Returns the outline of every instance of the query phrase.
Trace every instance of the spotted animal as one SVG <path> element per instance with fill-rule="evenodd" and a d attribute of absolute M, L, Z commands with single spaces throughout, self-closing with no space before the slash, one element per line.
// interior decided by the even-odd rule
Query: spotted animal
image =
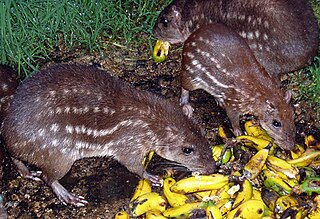
<path fill-rule="evenodd" d="M 185 43 L 183 51 L 181 78 L 183 88 L 181 100 L 186 114 L 192 116 L 192 109 L 189 103 L 189 91 L 198 89 L 202 89 L 214 96 L 217 101 L 226 111 L 236 135 L 240 135 L 241 131 L 239 121 L 241 115 L 249 114 L 256 116 L 260 124 L 279 145 L 281 147 L 288 150 L 293 149 L 294 145 L 295 135 L 294 114 L 292 109 L 289 104 L 290 98 L 290 92 L 284 94 L 278 85 L 278 82 L 266 72 L 256 59 L 252 51 L 243 39 L 233 30 L 222 24 L 211 24 L 200 28 L 189 37 Z"/>
<path fill-rule="evenodd" d="M 269 74 L 278 78 L 280 74 L 289 72 L 303 67 L 310 64 L 317 52 L 319 41 L 318 24 L 308 0 L 175 0 L 161 12 L 153 29 L 154 37 L 173 43 L 184 42 L 194 32 L 203 25 L 214 23 L 224 24 L 232 29 L 242 37 L 253 51 L 256 58 Z"/>
<path fill-rule="evenodd" d="M 188 170 L 203 173 L 212 173 L 215 169 L 215 165 L 208 142 L 201 133 L 199 126 L 184 115 L 178 105 L 147 91 L 140 91 L 126 83 L 113 77 L 107 72 L 86 66 L 69 64 L 70 65 L 55 65 L 34 74 L 27 78 L 17 90 L 4 122 L 3 132 L 7 148 L 20 173 L 26 177 L 38 179 L 39 174 L 28 170 L 24 163 L 34 164 L 42 170 L 41 178 L 47 183 L 62 202 L 72 204 L 76 206 L 82 206 L 87 203 L 84 198 L 70 193 L 58 182 L 69 170 L 76 160 L 87 157 L 110 156 L 122 163 L 130 171 L 146 178 L 154 179 L 152 175 L 146 172 L 142 165 L 142 161 L 146 154 L 153 151 L 162 157 L 172 161 Z"/>

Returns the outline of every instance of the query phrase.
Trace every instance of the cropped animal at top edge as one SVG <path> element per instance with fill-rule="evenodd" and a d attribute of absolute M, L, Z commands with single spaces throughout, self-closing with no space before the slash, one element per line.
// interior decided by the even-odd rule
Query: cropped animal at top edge
<path fill-rule="evenodd" d="M 269 74 L 278 78 L 280 74 L 296 70 L 302 68 L 311 63 L 318 50 L 319 38 L 318 24 L 308 0 L 175 0 L 161 12 L 153 29 L 154 37 L 172 43 L 184 42 L 188 37 L 200 27 L 207 24 L 216 23 L 220 23 L 229 27 L 238 33 L 247 43 L 253 51 L 256 58 Z"/>
<path fill-rule="evenodd" d="M 241 134 L 239 120 L 241 115 L 250 114 L 257 117 L 261 125 L 281 148 L 289 150 L 294 148 L 295 136 L 294 113 L 292 108 L 289 104 L 291 95 L 287 92 L 285 95 L 280 88 L 276 80 L 268 74 L 255 58 L 251 50 L 246 43 L 236 32 L 222 24 L 212 24 L 207 26 L 203 26 L 191 35 L 184 44 L 182 61 L 181 82 L 183 87 L 181 101 L 184 106 L 185 112 L 190 116 L 192 113 L 188 102 L 190 90 L 202 89 L 214 96 L 217 101 L 226 111 L 236 135 Z"/>
<path fill-rule="evenodd" d="M 153 178 L 150 174 L 146 173 L 141 163 L 144 157 L 148 152 L 153 151 L 162 157 L 175 162 L 191 171 L 197 171 L 201 173 L 212 173 L 215 169 L 215 165 L 208 142 L 201 133 L 199 126 L 182 114 L 179 106 L 163 98 L 146 91 L 140 91 L 126 83 L 111 76 L 106 72 L 92 67 L 71 64 L 69 65 L 55 65 L 31 75 L 18 88 L 4 122 L 3 132 L 7 148 L 20 173 L 26 177 L 36 179 L 40 176 L 38 172 L 31 172 L 25 167 L 24 162 L 35 165 L 42 170 L 41 178 L 47 183 L 62 202 L 78 206 L 82 206 L 87 203 L 83 197 L 71 194 L 58 182 L 68 171 L 76 160 L 87 157 L 104 156 L 110 156 L 122 163 L 130 171 L 142 177 Z"/>

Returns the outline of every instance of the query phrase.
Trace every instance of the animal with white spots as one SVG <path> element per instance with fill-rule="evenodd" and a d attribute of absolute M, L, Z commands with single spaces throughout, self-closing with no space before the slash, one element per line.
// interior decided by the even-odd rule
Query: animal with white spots
<path fill-rule="evenodd" d="M 218 24 L 212 24 L 199 29 L 190 36 L 185 43 L 183 50 L 181 77 L 181 81 L 183 89 L 181 99 L 186 114 L 192 115 L 192 108 L 189 103 L 189 91 L 198 89 L 202 89 L 214 96 L 217 101 L 226 111 L 236 135 L 240 135 L 241 133 L 239 122 L 241 115 L 254 115 L 260 124 L 281 148 L 289 150 L 294 148 L 295 136 L 294 113 L 289 103 L 291 97 L 290 92 L 283 93 L 275 78 L 269 75 L 256 59 L 252 51 L 243 39 L 233 30 L 224 25 Z"/>
<path fill-rule="evenodd" d="M 70 65 L 56 65 L 40 71 L 27 78 L 17 90 L 4 122 L 3 132 L 8 150 L 20 172 L 23 176 L 36 179 L 40 176 L 47 183 L 62 202 L 72 204 L 76 206 L 82 206 L 87 203 L 84 198 L 70 193 L 58 182 L 69 170 L 75 161 L 82 158 L 101 156 L 110 156 L 122 163 L 128 170 L 141 176 L 154 179 L 152 175 L 146 172 L 141 164 L 145 155 L 153 151 L 162 157 L 175 162 L 188 170 L 203 173 L 212 173 L 215 169 L 215 165 L 208 142 L 202 134 L 199 126 L 185 116 L 178 105 L 147 91 L 139 91 L 132 86 L 113 77 L 106 72 L 93 67 L 68 64 Z M 24 163 L 34 164 L 41 169 L 42 173 L 28 171 Z"/>
<path fill-rule="evenodd" d="M 172 43 L 184 42 L 190 35 L 203 25 L 214 23 L 218 23 L 223 24 L 229 27 L 239 34 L 246 42 L 252 50 L 256 58 L 269 74 L 277 78 L 282 73 L 287 73 L 294 70 L 299 69 L 307 65 L 312 61 L 318 50 L 318 24 L 308 0 L 175 0 L 160 13 L 154 28 L 154 37 Z"/>

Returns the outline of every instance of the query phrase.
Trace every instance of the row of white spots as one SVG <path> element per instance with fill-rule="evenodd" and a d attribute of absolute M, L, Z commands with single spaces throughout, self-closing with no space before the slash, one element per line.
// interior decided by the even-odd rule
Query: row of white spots
<path fill-rule="evenodd" d="M 66 132 L 70 134 L 85 134 L 89 136 L 98 137 L 102 137 L 113 134 L 116 131 L 123 127 L 130 127 L 134 128 L 138 126 L 145 127 L 149 125 L 141 120 L 129 120 L 131 119 L 122 121 L 113 127 L 108 129 L 101 129 L 101 130 L 89 128 L 83 125 L 79 126 L 66 125 L 65 128 Z M 52 131 L 59 129 L 57 126 L 57 124 L 53 124 L 51 128 Z"/>
<path fill-rule="evenodd" d="M 250 31 L 251 32 L 246 32 L 243 30 L 239 32 L 239 35 L 243 38 L 251 40 L 256 39 L 254 38 L 259 39 L 261 35 L 262 37 L 262 39 L 266 41 L 270 38 L 268 36 L 266 33 L 261 34 L 259 30 L 256 30 L 252 32 Z"/>
<path fill-rule="evenodd" d="M 82 115 L 89 112 L 90 110 L 90 108 L 88 106 L 78 107 L 74 107 L 67 106 L 63 107 L 57 107 L 54 109 L 50 107 L 48 109 L 48 115 L 61 114 L 63 113 L 70 114 L 70 113 L 78 115 Z M 102 112 L 109 115 L 113 115 L 115 112 L 115 110 L 111 109 L 108 107 L 95 107 L 91 108 L 92 112 L 94 113 L 98 113 Z"/>
<path fill-rule="evenodd" d="M 75 88 L 71 89 L 66 89 L 66 88 L 62 90 L 62 93 L 65 94 L 73 93 L 75 94 L 77 93 L 89 95 L 91 94 L 91 91 L 88 89 L 82 89 L 84 88 L 78 89 Z M 58 92 L 59 91 L 53 90 L 49 90 L 49 92 L 48 92 L 50 97 L 56 97 L 56 96 Z M 97 95 L 98 100 L 102 98 L 101 95 Z"/>

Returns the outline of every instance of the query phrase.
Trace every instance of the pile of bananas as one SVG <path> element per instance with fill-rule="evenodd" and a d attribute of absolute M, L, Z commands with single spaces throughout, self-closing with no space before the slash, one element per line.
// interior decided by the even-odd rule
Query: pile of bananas
<path fill-rule="evenodd" d="M 195 175 L 176 181 L 170 174 L 164 178 L 162 192 L 153 192 L 149 180 L 141 179 L 130 202 L 130 215 L 125 212 L 118 212 L 114 218 L 144 218 L 148 219 L 157 218 L 187 218 L 197 215 L 203 215 L 203 217 L 219 219 L 220 218 L 250 218 L 254 219 L 261 218 L 308 218 L 312 219 L 320 218 L 320 177 L 317 177 L 316 172 L 320 166 L 320 144 L 311 135 L 305 137 L 305 146 L 297 145 L 295 150 L 290 152 L 292 159 L 288 160 L 283 159 L 287 156 L 274 142 L 272 138 L 259 126 L 252 121 L 247 121 L 244 126 L 247 135 L 233 137 L 231 131 L 222 127 L 218 128 L 218 134 L 226 143 L 212 147 L 213 157 L 220 166 L 219 173 L 208 175 Z M 252 155 L 245 164 L 239 165 L 239 161 L 244 159 L 237 159 L 234 152 L 236 149 Z M 222 173 L 223 166 L 230 167 L 228 173 Z M 152 158 L 152 154 L 146 158 L 148 163 Z"/>

